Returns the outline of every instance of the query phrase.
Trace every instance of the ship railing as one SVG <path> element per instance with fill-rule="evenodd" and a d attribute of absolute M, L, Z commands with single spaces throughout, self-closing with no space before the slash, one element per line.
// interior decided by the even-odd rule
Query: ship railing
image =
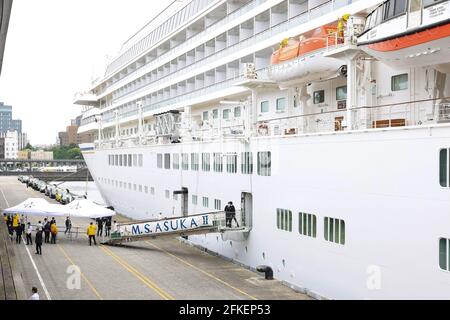
<path fill-rule="evenodd" d="M 428 99 L 390 104 L 373 106 L 365 106 L 353 108 L 350 111 L 345 108 L 336 110 L 286 116 L 273 119 L 268 119 L 262 120 L 257 123 L 257 136 L 275 136 L 318 133 L 324 133 L 353 130 L 360 130 L 401 127 L 428 125 L 446 123 L 450 123 L 450 98 L 444 98 L 442 99 Z M 350 113 L 352 118 L 351 125 L 347 123 L 347 119 Z"/>
<path fill-rule="evenodd" d="M 217 60 L 223 57 L 260 42 L 280 33 L 288 30 L 291 28 L 328 13 L 336 9 L 348 5 L 347 0 L 330 0 L 313 8 L 300 13 L 281 22 L 257 33 L 248 38 L 243 39 L 236 43 L 214 52 L 191 64 L 184 66 L 159 77 L 153 81 L 145 82 L 131 90 L 127 91 L 114 97 L 115 102 L 127 95 L 138 93 L 144 90 L 148 90 L 161 84 L 183 75 L 188 74 L 197 69 L 200 65 L 204 65 Z M 191 42 L 187 41 L 183 43 L 189 44 Z M 208 33 L 210 31 L 208 27 Z"/>

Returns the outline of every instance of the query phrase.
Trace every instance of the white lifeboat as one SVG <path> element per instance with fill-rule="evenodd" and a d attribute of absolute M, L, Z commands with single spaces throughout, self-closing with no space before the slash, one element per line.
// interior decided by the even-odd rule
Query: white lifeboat
<path fill-rule="evenodd" d="M 367 17 L 365 30 L 358 40 L 358 44 L 362 50 L 382 62 L 397 68 L 405 68 L 429 65 L 435 65 L 437 69 L 441 68 L 448 73 L 450 60 L 450 1 L 428 0 L 419 1 L 407 0 L 388 0 L 381 4 Z"/>

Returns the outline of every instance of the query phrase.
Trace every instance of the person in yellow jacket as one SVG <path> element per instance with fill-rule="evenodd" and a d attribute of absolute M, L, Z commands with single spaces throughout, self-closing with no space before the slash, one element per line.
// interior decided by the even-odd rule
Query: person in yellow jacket
<path fill-rule="evenodd" d="M 15 214 L 13 218 L 13 228 L 15 229 L 20 226 L 20 219 L 19 214 Z"/>
<path fill-rule="evenodd" d="M 87 229 L 87 234 L 89 238 L 89 244 L 91 247 L 92 243 L 92 239 L 93 240 L 95 245 L 97 245 L 95 235 L 96 237 L 96 226 L 95 226 L 92 221 Z"/>
<path fill-rule="evenodd" d="M 54 223 L 52 223 L 50 227 L 51 237 L 51 244 L 56 244 L 56 240 L 58 232 L 58 229 L 55 221 Z"/>

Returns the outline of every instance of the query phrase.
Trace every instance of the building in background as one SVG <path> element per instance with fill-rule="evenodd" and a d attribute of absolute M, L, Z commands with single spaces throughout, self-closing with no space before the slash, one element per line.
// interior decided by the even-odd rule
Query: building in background
<path fill-rule="evenodd" d="M 0 133 L 4 133 L 8 131 L 17 131 L 20 135 L 22 132 L 22 120 L 13 120 L 12 117 L 12 106 L 6 105 L 2 102 L 0 102 Z"/>
<path fill-rule="evenodd" d="M 4 158 L 7 159 L 17 159 L 18 157 L 19 145 L 19 135 L 17 131 L 8 131 L 5 133 L 0 132 L 0 138 L 4 138 Z"/>
<path fill-rule="evenodd" d="M 34 160 L 39 160 L 43 161 L 52 160 L 54 159 L 53 152 L 54 151 L 49 151 L 40 150 L 36 151 L 31 151 L 29 155 L 29 159 Z"/>
<path fill-rule="evenodd" d="M 0 138 L 0 160 L 5 159 L 5 138 Z"/>
<path fill-rule="evenodd" d="M 19 152 L 18 150 L 18 155 L 17 159 L 20 160 L 28 160 L 29 158 L 30 151 L 28 150 L 20 150 Z"/>
<path fill-rule="evenodd" d="M 81 123 L 82 116 L 80 116 L 71 120 L 71 125 L 67 126 L 66 131 L 58 132 L 57 142 L 60 146 L 69 145 L 77 145 L 83 143 L 90 143 L 94 141 L 93 133 L 87 133 L 79 134 L 78 129 Z"/>

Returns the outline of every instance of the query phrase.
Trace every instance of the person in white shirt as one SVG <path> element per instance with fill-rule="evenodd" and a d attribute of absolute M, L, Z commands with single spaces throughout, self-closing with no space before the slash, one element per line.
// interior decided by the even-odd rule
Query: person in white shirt
<path fill-rule="evenodd" d="M 32 296 L 28 299 L 31 300 L 40 300 L 39 294 L 38 293 L 38 289 L 35 287 L 33 287 L 32 290 Z"/>
<path fill-rule="evenodd" d="M 26 241 L 27 241 L 26 245 L 30 245 L 34 244 L 32 242 L 32 234 L 33 228 L 30 222 L 27 223 L 26 236 Z"/>

